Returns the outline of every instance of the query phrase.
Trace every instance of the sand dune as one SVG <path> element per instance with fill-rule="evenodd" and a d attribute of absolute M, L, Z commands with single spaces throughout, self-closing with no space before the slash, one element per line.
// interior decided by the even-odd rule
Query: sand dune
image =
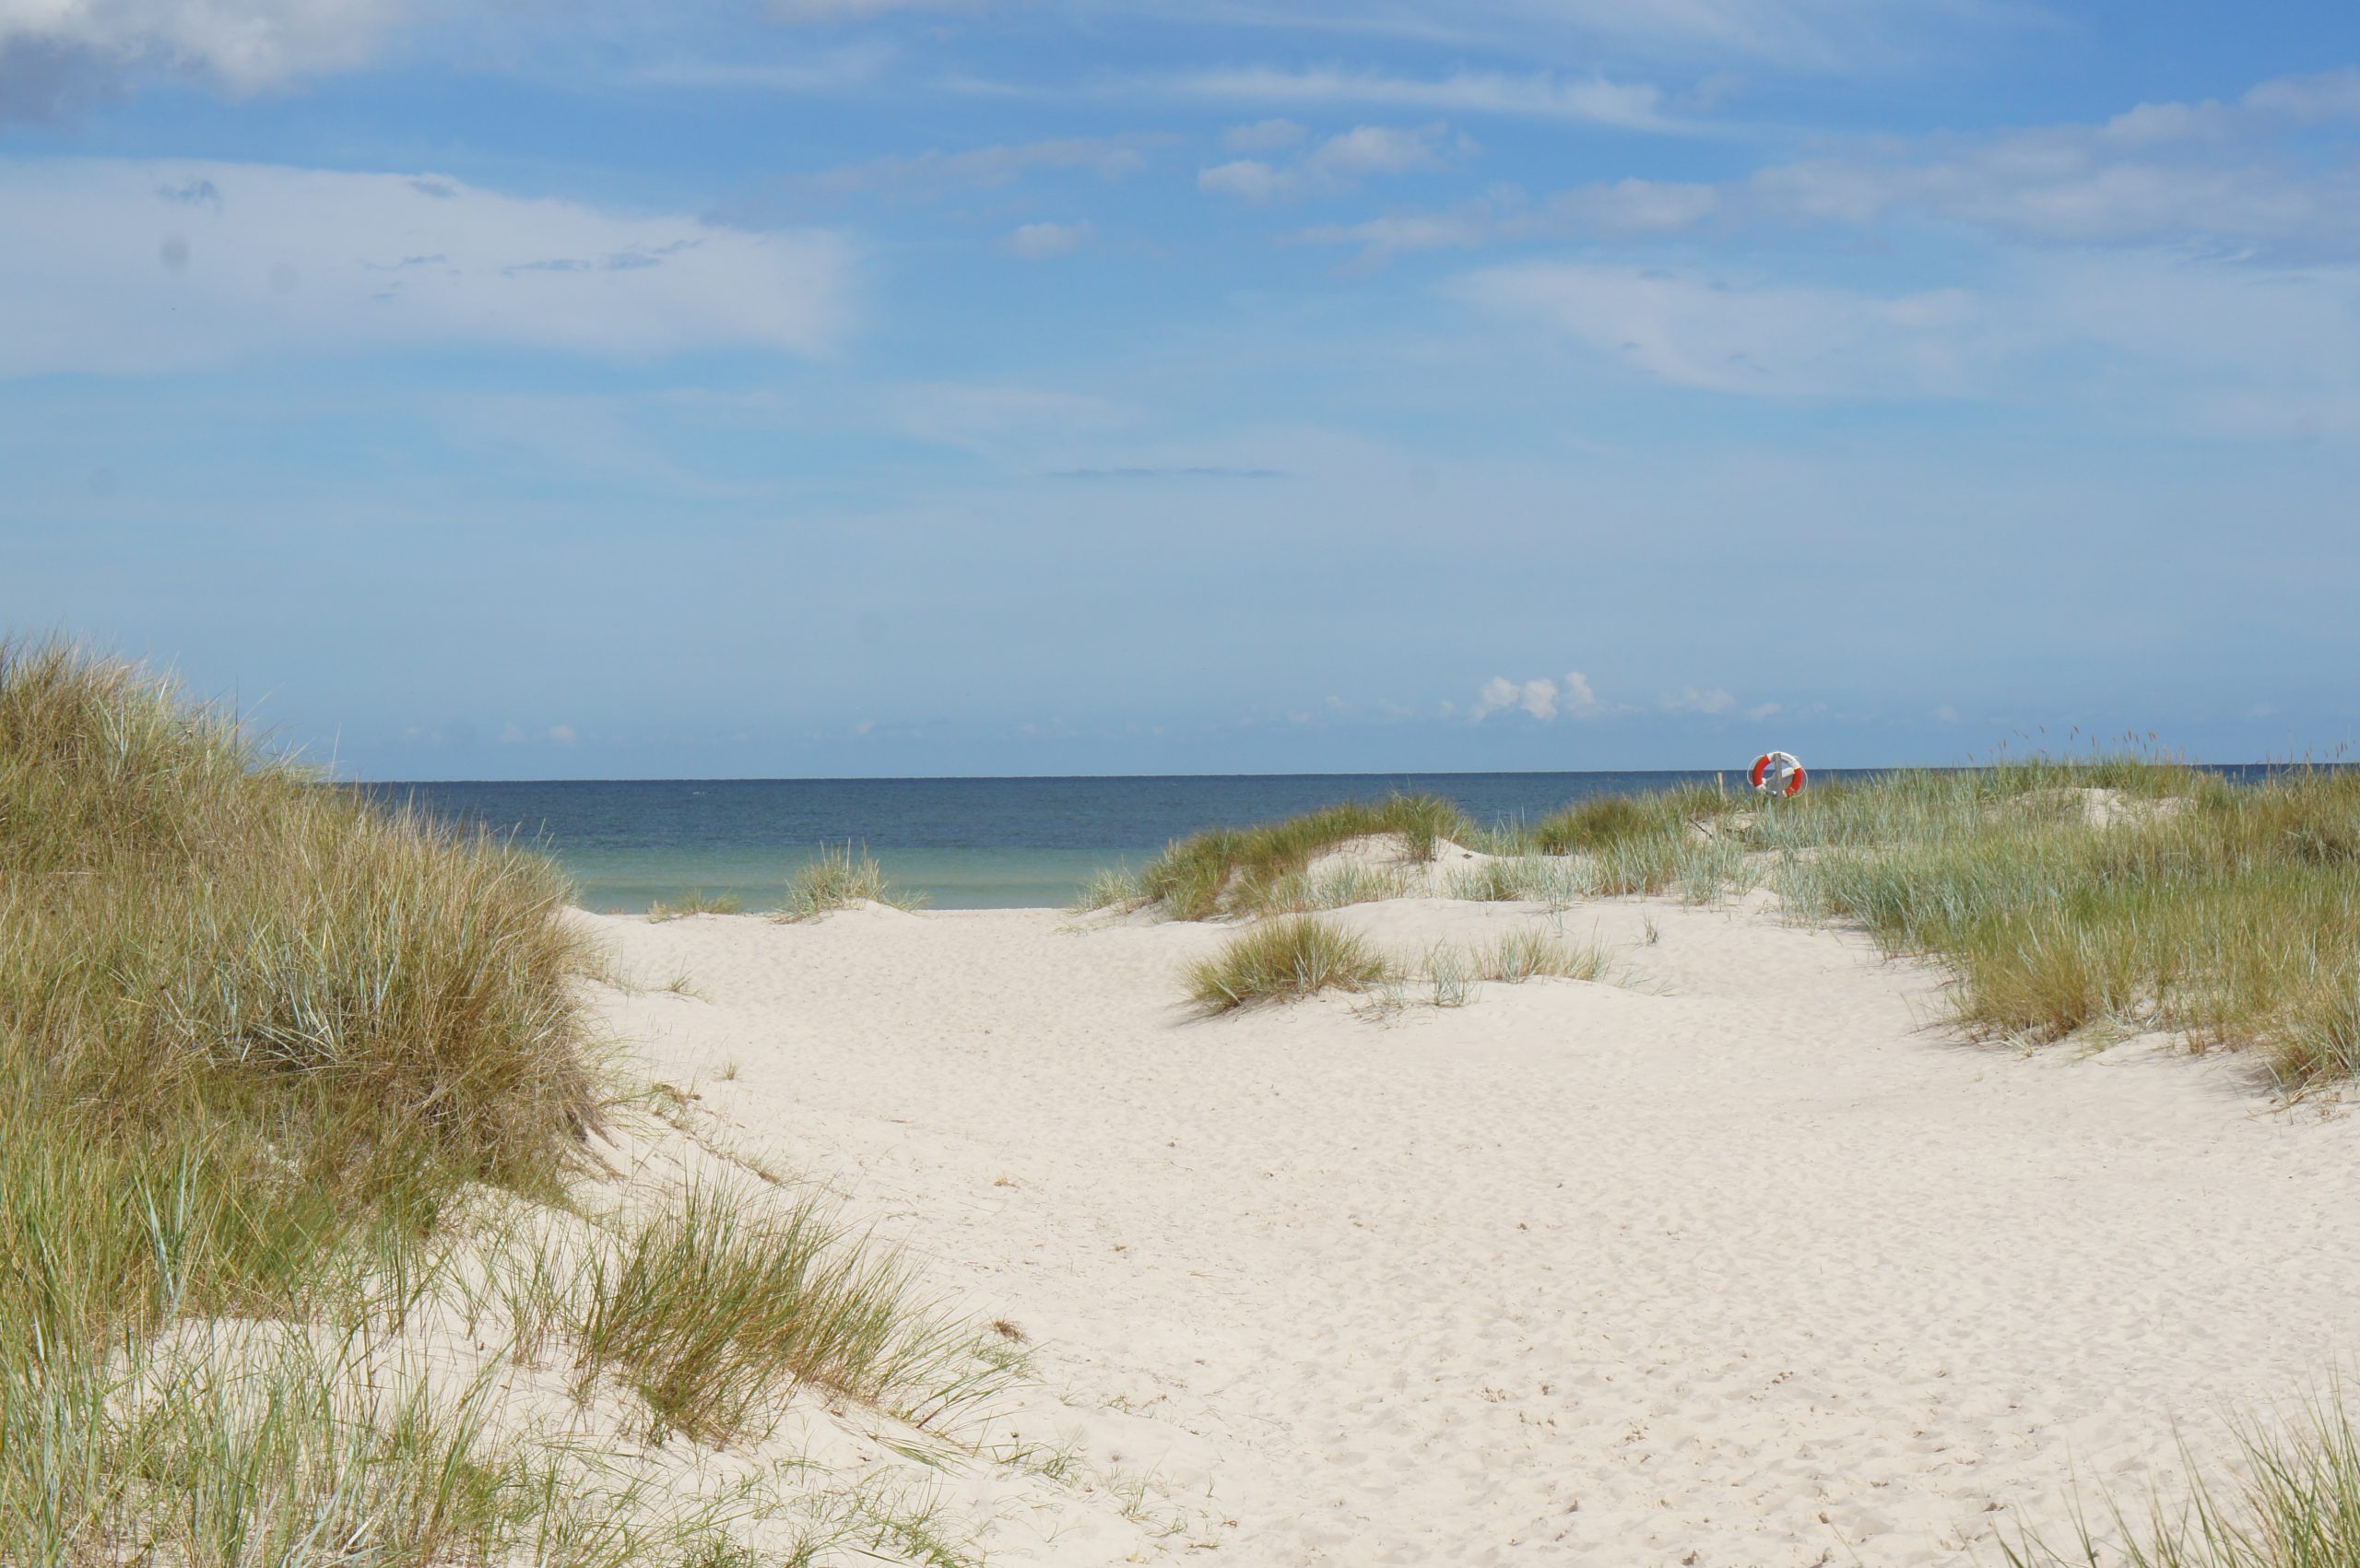
<path fill-rule="evenodd" d="M 1178 971 L 1227 935 L 1218 925 L 1079 922 L 1049 911 L 909 914 L 869 906 L 796 926 L 747 917 L 597 921 L 623 971 L 657 985 L 684 972 L 696 994 L 601 992 L 606 1018 L 745 1149 L 832 1183 L 970 1306 L 1032 1335 L 1060 1406 L 1034 1415 L 1079 1441 L 1095 1471 L 1134 1489 L 1122 1512 L 1038 1500 L 986 1539 L 1004 1561 L 1081 1563 L 1197 1559 L 1253 1564 L 1947 1563 L 2021 1526 L 2061 1527 L 2073 1484 L 2140 1487 L 2176 1468 L 2172 1422 L 2199 1457 L 2224 1450 L 2223 1414 L 2312 1388 L 2336 1366 L 2360 1290 L 2360 1133 L 2348 1119 L 2275 1110 L 2229 1067 L 2143 1043 L 2029 1055 L 1958 1042 L 1938 1027 L 1938 973 L 1879 960 L 1863 937 L 1783 925 L 1760 896 L 1732 910 L 1611 901 L 1550 916 L 1531 907 L 1410 898 L 1333 915 L 1401 953 L 1541 923 L 1611 950 L 1614 981 L 1482 985 L 1472 1006 L 1378 1010 L 1331 997 L 1201 1020 L 1185 1009 Z"/>

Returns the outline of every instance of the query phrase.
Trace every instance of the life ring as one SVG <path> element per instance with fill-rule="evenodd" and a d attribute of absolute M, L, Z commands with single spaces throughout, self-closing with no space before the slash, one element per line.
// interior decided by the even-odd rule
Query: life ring
<path fill-rule="evenodd" d="M 1752 766 L 1750 776 L 1752 785 L 1758 794 L 1777 793 L 1789 797 L 1799 794 L 1804 786 L 1806 775 L 1804 766 L 1792 755 L 1780 750 L 1761 755 Z"/>

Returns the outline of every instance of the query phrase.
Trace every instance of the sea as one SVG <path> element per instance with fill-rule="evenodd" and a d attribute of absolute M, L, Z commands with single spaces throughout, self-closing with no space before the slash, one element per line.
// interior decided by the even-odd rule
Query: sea
<path fill-rule="evenodd" d="M 382 798 L 409 802 L 443 819 L 513 835 L 551 855 L 574 880 L 576 902 L 596 911 L 634 913 L 696 894 L 737 899 L 748 912 L 777 908 L 794 874 L 824 848 L 848 845 L 872 853 L 896 888 L 936 908 L 1062 907 L 1103 867 L 1142 865 L 1174 840 L 1213 826 L 1247 826 L 1350 800 L 1381 801 L 1394 793 L 1440 794 L 1482 824 L 1534 819 L 1586 797 L 1656 791 L 1690 782 L 1745 788 L 1741 772 L 1636 772 L 985 778 L 384 783 L 363 786 Z M 1814 780 L 1873 776 L 1879 770 L 1814 773 Z M 2233 767 L 2217 770 L 2235 779 L 2267 770 Z"/>
<path fill-rule="evenodd" d="M 398 782 L 366 786 L 383 799 L 409 802 L 441 819 L 513 835 L 551 855 L 574 880 L 577 902 L 594 911 L 636 913 L 693 894 L 735 898 L 749 912 L 778 907 L 792 876 L 823 848 L 849 845 L 874 855 L 895 887 L 935 908 L 1063 907 L 1103 867 L 1143 865 L 1174 840 L 1213 826 L 1247 826 L 1350 800 L 1381 801 L 1396 792 L 1441 794 L 1481 823 L 1535 819 L 1590 796 L 1646 792 L 1716 777 L 1712 772 L 533 782 Z"/>

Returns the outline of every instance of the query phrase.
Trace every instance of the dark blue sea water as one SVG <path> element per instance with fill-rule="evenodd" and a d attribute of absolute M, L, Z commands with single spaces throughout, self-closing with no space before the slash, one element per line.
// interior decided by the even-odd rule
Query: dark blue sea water
<path fill-rule="evenodd" d="M 694 892 L 738 897 L 749 911 L 776 907 L 789 878 L 821 845 L 866 844 L 896 884 L 938 908 L 1062 906 L 1097 869 L 1123 861 L 1137 867 L 1174 839 L 1209 827 L 1271 820 L 1344 800 L 1379 800 L 1395 792 L 1433 792 L 1451 798 L 1479 822 L 1537 818 L 1576 799 L 1714 780 L 1710 772 L 1613 772 L 490 783 L 402 783 L 369 786 L 390 799 L 409 798 L 436 815 L 536 841 L 575 878 L 578 902 L 595 910 L 637 911 Z"/>

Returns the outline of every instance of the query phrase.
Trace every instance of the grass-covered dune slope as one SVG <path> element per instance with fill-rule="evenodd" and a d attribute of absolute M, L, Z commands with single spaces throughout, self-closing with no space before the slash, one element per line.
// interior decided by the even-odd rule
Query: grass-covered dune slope
<path fill-rule="evenodd" d="M 1651 894 L 1705 900 L 1766 885 L 1794 919 L 1861 924 L 1891 951 L 1937 956 L 1955 969 L 1958 1021 L 1991 1034 L 2049 1040 L 2092 1027 L 2168 1030 L 2204 1046 L 2253 1047 L 2291 1092 L 2360 1071 L 2360 773 L 2340 769 L 2290 768 L 2261 783 L 2234 785 L 2196 769 L 2128 757 L 2032 762 L 1946 772 L 1902 772 L 1775 800 L 1704 789 L 1584 801 L 1537 823 L 1482 828 L 1432 796 L 1339 808 L 1271 825 L 1207 832 L 1179 843 L 1136 874 L 1092 889 L 1094 902 L 1152 907 L 1174 918 L 1256 917 L 1398 894 L 1381 877 L 1313 874 L 1317 857 L 1368 834 L 1398 834 L 1408 860 L 1429 860 L 1438 841 L 1476 849 L 1437 886 L 1450 896 L 1566 902 L 1581 897 Z"/>
<path fill-rule="evenodd" d="M 736 1564 L 970 1560 L 921 1491 L 839 1480 L 763 1446 L 798 1393 L 984 1463 L 952 1428 L 1019 1371 L 1012 1357 L 920 1299 L 912 1272 L 834 1219 L 822 1199 L 746 1182 L 678 1119 L 685 1096 L 632 1095 L 592 1057 L 586 1001 L 597 965 L 554 868 L 525 850 L 389 811 L 259 753 L 234 724 L 132 668 L 55 645 L 0 646 L 0 1564 Z M 653 1187 L 618 1172 L 653 1164 L 679 1174 Z M 708 1461 L 726 1447 L 741 1457 L 737 1480 Z"/>
<path fill-rule="evenodd" d="M 487 1182 L 547 1196 L 596 1111 L 572 984 L 587 956 L 561 920 L 565 884 L 535 856 L 380 811 L 260 759 L 227 719 L 182 705 L 168 688 L 57 646 L 0 651 L 0 1318 L 56 1344 L 92 1343 L 136 1327 L 170 1303 L 189 1310 L 266 1310 L 301 1292 L 321 1257 L 372 1223 L 423 1228 L 465 1183 Z"/>

